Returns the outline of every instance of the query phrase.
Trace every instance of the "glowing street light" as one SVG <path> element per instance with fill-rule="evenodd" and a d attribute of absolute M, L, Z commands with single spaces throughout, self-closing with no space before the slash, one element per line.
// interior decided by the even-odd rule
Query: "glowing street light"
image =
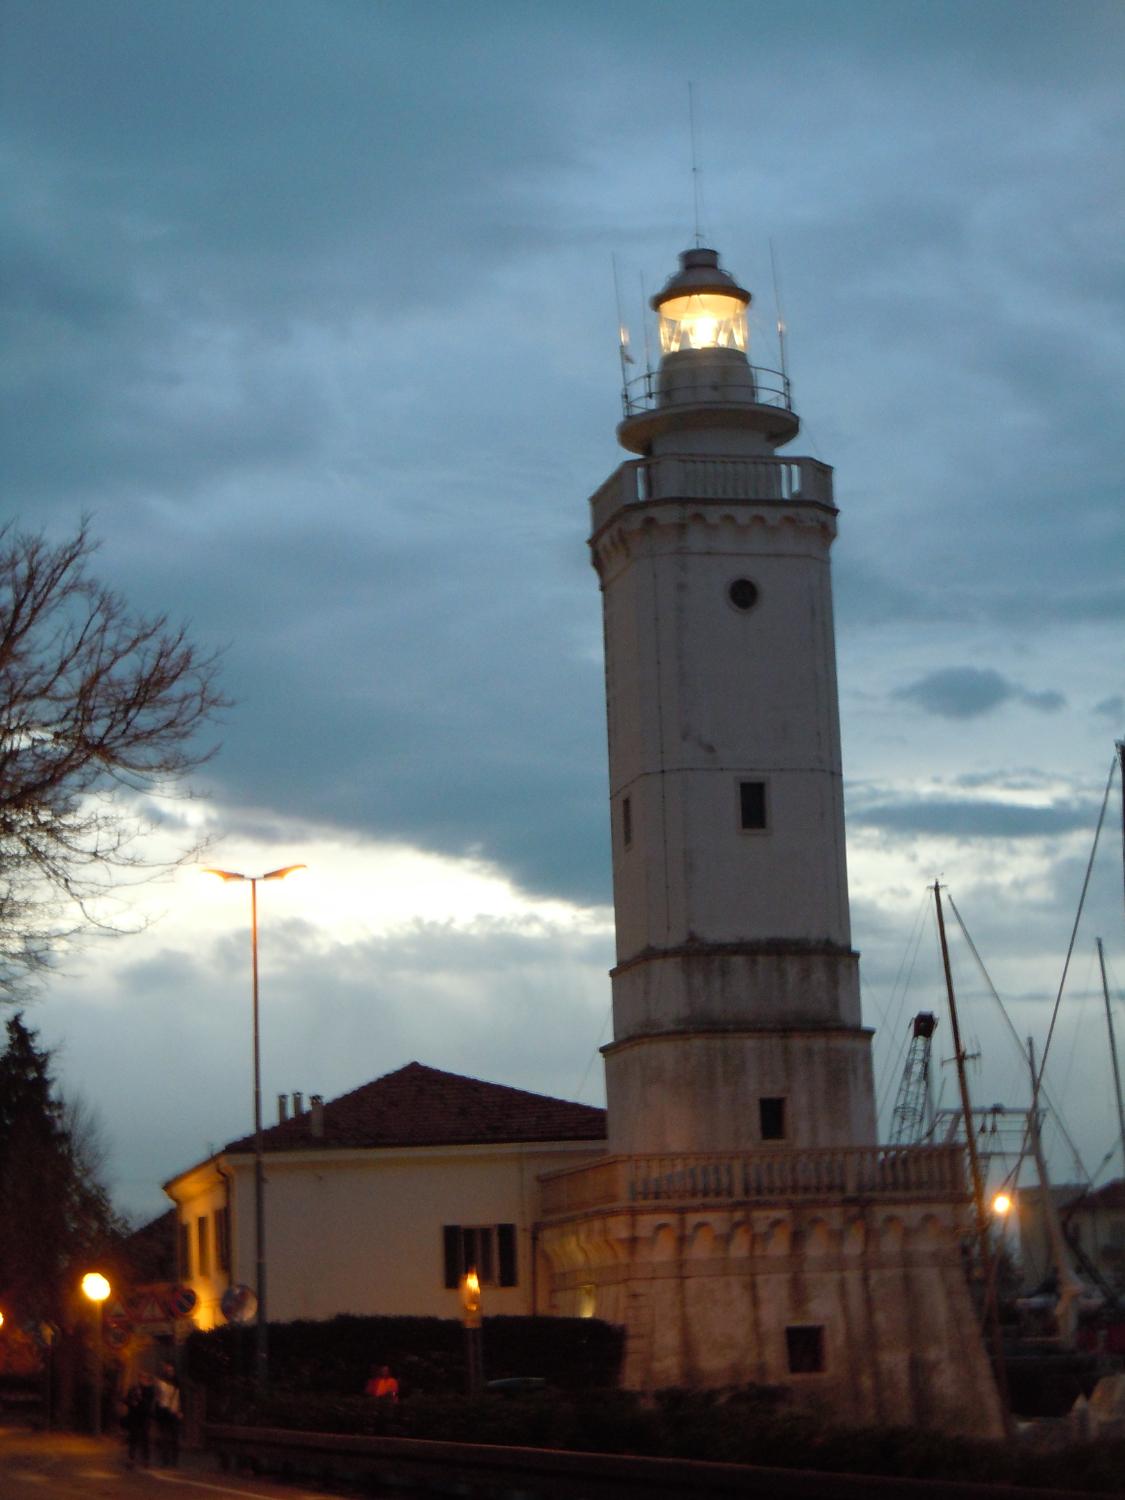
<path fill-rule="evenodd" d="M 227 881 L 249 882 L 251 893 L 252 1008 L 253 1032 L 253 1077 L 255 1157 L 255 1227 L 257 1295 L 256 1334 L 256 1383 L 264 1389 L 268 1376 L 266 1266 L 260 1058 L 257 887 L 259 881 L 279 880 L 307 867 L 303 864 L 293 864 L 256 876 L 210 867 L 203 872 Z"/>
<path fill-rule="evenodd" d="M 992 1207 L 995 1214 L 1002 1218 L 1006 1217 L 1013 1205 L 1010 1195 L 1004 1192 L 998 1192 L 994 1197 L 992 1201 Z"/>
<path fill-rule="evenodd" d="M 102 1273 L 90 1272 L 83 1276 L 80 1285 L 83 1293 L 96 1309 L 95 1362 L 95 1376 L 93 1390 L 92 1428 L 95 1436 L 100 1436 L 102 1425 L 103 1346 L 102 1337 L 103 1306 L 111 1291 L 110 1283 Z"/>
<path fill-rule="evenodd" d="M 481 1395 L 483 1384 L 481 1289 L 476 1267 L 470 1267 L 461 1280 L 461 1293 L 465 1334 L 467 1391 L 470 1398 L 476 1398 Z"/>

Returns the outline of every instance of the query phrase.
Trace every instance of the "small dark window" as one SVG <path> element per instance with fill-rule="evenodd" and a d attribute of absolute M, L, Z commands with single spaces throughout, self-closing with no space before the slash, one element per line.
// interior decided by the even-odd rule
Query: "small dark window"
<path fill-rule="evenodd" d="M 209 1233 L 209 1224 L 207 1216 L 200 1216 L 197 1221 L 197 1261 L 198 1273 L 201 1277 L 210 1275 Z"/>
<path fill-rule="evenodd" d="M 786 1134 L 785 1123 L 785 1099 L 781 1097 L 760 1097 L 759 1103 L 760 1140 L 784 1140 Z"/>
<path fill-rule="evenodd" d="M 190 1279 L 192 1275 L 190 1226 L 188 1222 L 181 1222 L 179 1226 L 179 1274 L 182 1279 Z"/>
<path fill-rule="evenodd" d="M 496 1225 L 499 1268 L 499 1286 L 508 1287 L 517 1285 L 517 1261 L 515 1225 L 510 1223 Z"/>
<path fill-rule="evenodd" d="M 733 581 L 728 587 L 728 596 L 731 603 L 741 611 L 749 611 L 758 600 L 758 590 L 756 586 L 750 579 L 740 578 Z"/>
<path fill-rule="evenodd" d="M 761 781 L 742 781 L 740 785 L 740 806 L 741 826 L 742 830 L 761 830 L 766 828 L 766 814 L 765 783 Z"/>
<path fill-rule="evenodd" d="M 229 1272 L 231 1268 L 230 1223 L 230 1212 L 228 1207 L 222 1207 L 217 1210 L 215 1216 L 215 1228 L 216 1252 L 219 1270 Z"/>
<path fill-rule="evenodd" d="M 816 1373 L 825 1371 L 824 1330 L 822 1325 L 798 1325 L 786 1327 L 788 1367 L 790 1373 Z"/>
<path fill-rule="evenodd" d="M 626 848 L 632 844 L 633 830 L 631 803 L 631 798 L 627 796 L 622 799 L 622 825 L 623 841 Z"/>

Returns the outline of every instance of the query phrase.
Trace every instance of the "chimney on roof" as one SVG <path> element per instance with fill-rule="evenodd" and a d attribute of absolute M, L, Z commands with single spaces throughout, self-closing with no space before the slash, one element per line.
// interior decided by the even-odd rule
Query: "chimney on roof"
<path fill-rule="evenodd" d="M 288 1095 L 281 1092 L 278 1096 L 278 1123 L 283 1124 L 287 1121 L 289 1116 L 288 1105 Z"/>
<path fill-rule="evenodd" d="M 302 1113 L 303 1103 L 303 1095 L 301 1091 L 293 1091 L 292 1098 L 292 1106 L 294 1119 Z"/>
<path fill-rule="evenodd" d="M 310 1124 L 310 1135 L 315 1138 L 322 1138 L 324 1133 L 324 1112 L 323 1097 L 318 1094 L 310 1095 L 310 1109 L 311 1113 Z"/>

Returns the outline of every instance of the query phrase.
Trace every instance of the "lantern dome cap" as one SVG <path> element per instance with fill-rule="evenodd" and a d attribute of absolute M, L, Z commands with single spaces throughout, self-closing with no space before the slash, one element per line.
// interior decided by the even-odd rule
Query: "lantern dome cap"
<path fill-rule="evenodd" d="M 718 252 L 710 248 L 696 247 L 680 252 L 680 268 L 651 299 L 651 305 L 656 310 L 673 298 L 708 293 L 731 297 L 747 305 L 751 302 L 751 294 L 737 284 L 732 276 L 720 267 Z"/>

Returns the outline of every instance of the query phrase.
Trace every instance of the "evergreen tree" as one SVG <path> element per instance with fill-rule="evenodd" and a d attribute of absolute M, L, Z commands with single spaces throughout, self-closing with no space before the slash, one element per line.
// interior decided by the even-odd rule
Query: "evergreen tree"
<path fill-rule="evenodd" d="M 19 1323 L 29 1320 L 63 1322 L 70 1283 L 84 1263 L 89 1268 L 109 1250 L 122 1231 L 105 1192 L 84 1163 L 81 1145 L 68 1132 L 63 1101 L 56 1095 L 50 1071 L 50 1053 L 36 1045 L 37 1034 L 26 1027 L 19 1012 L 7 1020 L 7 1045 L 0 1057 L 0 1308 Z"/>

